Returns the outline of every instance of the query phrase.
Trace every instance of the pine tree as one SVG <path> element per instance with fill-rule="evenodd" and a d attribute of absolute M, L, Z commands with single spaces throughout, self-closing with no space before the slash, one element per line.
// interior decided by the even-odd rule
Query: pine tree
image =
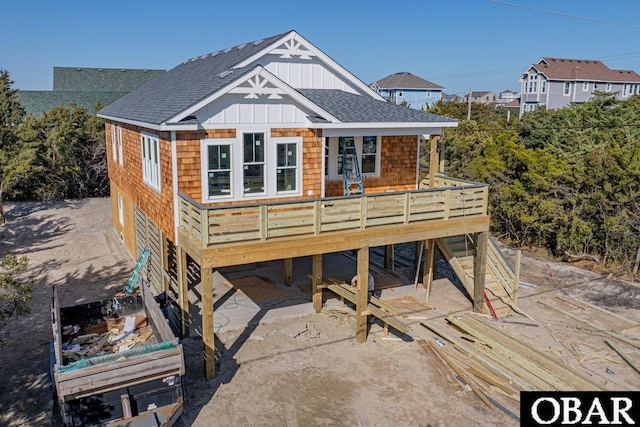
<path fill-rule="evenodd" d="M 10 78 L 8 71 L 0 69 L 0 225 L 6 221 L 2 204 L 2 194 L 6 178 L 6 166 L 12 156 L 18 141 L 16 134 L 16 130 L 24 118 L 25 112 L 18 99 L 18 90 L 11 87 L 13 83 Z"/>

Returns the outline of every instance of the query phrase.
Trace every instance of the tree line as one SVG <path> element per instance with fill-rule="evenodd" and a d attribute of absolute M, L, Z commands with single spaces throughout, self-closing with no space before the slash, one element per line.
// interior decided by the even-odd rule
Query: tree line
<path fill-rule="evenodd" d="M 545 247 L 551 254 L 569 259 L 589 258 L 603 265 L 615 266 L 626 272 L 637 270 L 637 255 L 640 250 L 640 95 L 621 101 L 612 93 L 596 93 L 592 101 L 553 111 L 542 108 L 507 123 L 505 111 L 490 105 L 473 104 L 471 120 L 467 120 L 467 105 L 463 103 L 437 104 L 430 108 L 430 112 L 460 119 L 459 127 L 445 130 L 442 142 L 447 171 L 451 176 L 489 183 L 489 206 L 492 232 L 500 238 L 519 246 Z"/>
<path fill-rule="evenodd" d="M 640 243 L 640 95 L 619 101 L 613 93 L 597 93 L 591 101 L 554 111 L 542 108 L 507 121 L 506 109 L 491 105 L 473 104 L 469 121 L 467 103 L 438 103 L 428 108 L 429 112 L 459 119 L 459 127 L 444 130 L 442 145 L 447 171 L 451 176 L 489 183 L 489 208 L 492 232 L 500 238 L 521 247 L 528 246 L 543 247 L 555 256 L 574 257 L 589 257 L 604 265 L 615 265 L 626 271 L 632 271 Z M 0 70 L 0 197 L 10 200 L 45 200 L 109 196 L 109 185 L 107 172 L 104 121 L 82 108 L 59 106 L 36 117 L 25 113 L 7 71 Z"/>
<path fill-rule="evenodd" d="M 0 200 L 35 200 L 42 201 L 91 197 L 102 197 L 110 195 L 107 169 L 104 120 L 82 108 L 74 105 L 69 107 L 59 106 L 49 111 L 42 112 L 39 117 L 26 113 L 19 101 L 17 89 L 12 88 L 13 83 L 7 70 L 0 70 Z"/>

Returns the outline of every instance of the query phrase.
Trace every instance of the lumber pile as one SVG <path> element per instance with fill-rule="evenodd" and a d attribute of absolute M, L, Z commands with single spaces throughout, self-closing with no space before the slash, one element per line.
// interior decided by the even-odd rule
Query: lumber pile
<path fill-rule="evenodd" d="M 62 329 L 62 336 L 65 341 L 62 347 L 62 354 L 65 360 L 65 364 L 89 357 L 122 352 L 136 347 L 142 344 L 152 342 L 153 332 L 145 316 L 128 316 L 117 318 L 110 318 L 97 324 L 84 327 L 77 325 L 65 325 Z"/>
<path fill-rule="evenodd" d="M 516 413 L 520 391 L 544 390 L 573 391 L 583 391 L 606 390 L 605 386 L 554 357 L 495 327 L 495 322 L 491 322 L 475 314 L 466 313 L 460 316 L 449 316 L 445 319 L 455 327 L 458 333 L 451 333 L 430 321 L 425 320 L 420 323 L 436 334 L 434 341 L 418 342 L 424 351 L 432 351 L 459 382 L 462 388 L 473 392 L 490 408 L 497 406 L 509 414 L 513 413 L 506 408 L 508 404 L 500 405 L 496 400 L 497 396 L 504 402 L 513 402 L 513 409 Z"/>

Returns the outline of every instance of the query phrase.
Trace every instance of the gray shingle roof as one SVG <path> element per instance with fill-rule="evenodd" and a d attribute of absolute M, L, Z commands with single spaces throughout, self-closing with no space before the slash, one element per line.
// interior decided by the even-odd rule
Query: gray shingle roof
<path fill-rule="evenodd" d="M 379 88 L 384 89 L 444 89 L 443 87 L 408 72 L 400 72 L 388 76 L 375 82 Z"/>
<path fill-rule="evenodd" d="M 145 83 L 165 73 L 165 70 L 125 69 L 97 68 L 54 67 L 53 91 L 60 91 L 93 92 L 102 92 L 107 91 L 128 93 L 136 89 Z"/>
<path fill-rule="evenodd" d="M 257 65 L 240 68 L 233 68 L 284 36 L 289 32 L 264 39 L 190 59 L 179 65 L 101 110 L 100 116 L 130 120 L 157 125 L 165 123 L 177 115 L 210 96 L 220 89 L 245 75 Z M 317 105 L 343 122 L 455 122 L 455 120 L 398 106 L 367 96 L 361 96 L 338 90 L 304 89 L 298 91 Z M 308 117 L 312 122 L 327 123 L 327 117 Z"/>
<path fill-rule="evenodd" d="M 338 90 L 310 89 L 302 89 L 298 91 L 317 105 L 333 115 L 342 122 L 399 122 L 403 123 L 412 122 L 456 122 L 456 120 L 449 118 L 408 108 L 384 101 L 377 100 L 367 96 L 363 96 Z"/>
<path fill-rule="evenodd" d="M 263 49 L 264 47 L 288 33 L 284 33 L 271 37 L 193 58 L 186 61 L 170 70 L 165 74 L 149 82 L 100 111 L 100 115 L 144 122 L 154 124 L 161 124 L 235 80 L 247 72 L 249 68 L 234 69 L 232 73 L 224 73 L 233 67 Z"/>

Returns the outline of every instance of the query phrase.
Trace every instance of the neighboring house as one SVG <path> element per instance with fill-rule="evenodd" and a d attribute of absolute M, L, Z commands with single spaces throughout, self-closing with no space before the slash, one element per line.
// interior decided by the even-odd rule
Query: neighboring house
<path fill-rule="evenodd" d="M 510 90 L 506 90 L 499 93 L 496 103 L 497 106 L 504 106 L 514 101 L 519 99 L 520 95 L 518 92 L 515 92 Z"/>
<path fill-rule="evenodd" d="M 520 114 L 534 110 L 542 105 L 549 109 L 558 109 L 574 103 L 582 103 L 591 99 L 595 91 L 616 93 L 617 98 L 624 99 L 632 95 L 640 94 L 640 75 L 634 71 L 626 70 L 612 70 L 600 61 L 592 60 L 555 58 L 545 57 L 528 67 L 519 80 L 521 84 L 521 101 Z"/>
<path fill-rule="evenodd" d="M 285 284 L 290 284 L 294 258 L 311 257 L 311 299 L 316 312 L 322 309 L 322 254 L 351 250 L 357 251 L 357 273 L 366 278 L 369 270 L 369 248 L 418 241 L 427 241 L 423 283 L 431 283 L 436 239 L 468 234 L 475 240 L 472 267 L 484 272 L 488 242 L 487 185 L 438 176 L 438 141 L 444 128 L 458 126 L 455 120 L 391 104 L 297 32 L 292 31 L 185 60 L 179 65 L 101 110 L 98 115 L 105 119 L 114 229 L 135 259 L 147 245 L 151 248 L 149 280 L 156 293 L 172 288 L 180 305 L 184 332 L 188 330 L 190 280 L 186 269 L 198 269 L 201 279 L 202 323 L 206 376 L 214 376 L 213 273 L 221 267 L 283 259 Z M 365 194 L 345 196 L 342 169 L 347 154 L 342 147 L 355 148 Z M 357 289 L 356 320 L 358 341 L 366 341 L 367 286 Z M 420 189 L 421 139 L 425 134 L 429 139 L 430 170 L 427 189 Z M 483 310 L 484 273 L 464 280 L 471 285 L 475 310 Z"/>
<path fill-rule="evenodd" d="M 425 108 L 425 106 L 431 106 L 441 99 L 444 88 L 436 84 L 407 72 L 399 72 L 386 77 L 375 82 L 371 83 L 370 87 L 390 102 L 400 105 L 406 103 L 406 105 L 414 109 L 420 110 Z"/>
<path fill-rule="evenodd" d="M 149 81 L 165 73 L 165 70 L 119 69 L 96 68 L 54 67 L 53 74 L 53 91 L 30 91 L 20 90 L 18 94 L 20 101 L 26 112 L 39 116 L 42 112 L 50 110 L 60 105 L 69 106 L 74 105 L 86 108 L 89 112 L 93 113 L 97 103 L 106 106 Z"/>
<path fill-rule="evenodd" d="M 464 100 L 465 102 L 469 102 L 470 97 L 470 102 L 474 103 L 489 104 L 497 102 L 497 96 L 493 92 L 487 91 L 471 91 L 469 94 L 465 95 Z"/>
<path fill-rule="evenodd" d="M 445 104 L 452 102 L 464 102 L 464 98 L 459 96 L 460 95 L 452 94 L 447 94 L 443 92 L 442 97 L 442 102 Z"/>

